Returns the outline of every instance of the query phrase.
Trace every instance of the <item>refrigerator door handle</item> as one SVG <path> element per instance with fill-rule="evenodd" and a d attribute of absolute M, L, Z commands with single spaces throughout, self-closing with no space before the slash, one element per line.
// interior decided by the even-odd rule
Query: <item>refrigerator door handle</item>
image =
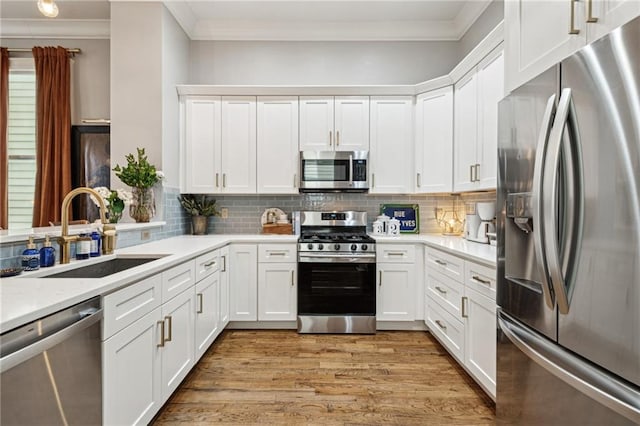
<path fill-rule="evenodd" d="M 533 239 L 536 257 L 538 265 L 542 272 L 541 277 L 543 294 L 545 302 L 549 309 L 554 309 L 555 304 L 553 291 L 551 284 L 548 280 L 548 267 L 545 261 L 545 253 L 543 235 L 543 225 L 542 218 L 544 213 L 543 190 L 543 177 L 545 160 L 548 148 L 549 137 L 552 127 L 553 119 L 555 112 L 555 105 L 556 95 L 552 94 L 548 99 L 543 118 L 536 149 L 536 154 L 533 179 Z"/>
<path fill-rule="evenodd" d="M 560 314 L 565 314 L 569 313 L 569 306 L 572 288 L 568 288 L 567 284 L 571 285 L 572 281 L 573 256 L 577 249 L 579 229 L 582 225 L 583 204 L 582 177 L 579 142 L 575 112 L 572 99 L 572 92 L 569 87 L 562 90 L 553 127 L 549 139 L 548 159 L 543 172 L 543 190 L 545 207 L 544 212 L 544 245 L 549 275 Z M 563 238 L 564 243 L 561 250 L 558 240 L 560 233 L 558 215 L 559 208 L 556 193 L 560 183 L 559 169 L 561 158 L 561 150 L 564 154 L 566 173 L 565 197 L 567 214 Z M 571 139 L 565 140 L 565 129 Z M 563 265 L 566 272 L 566 277 L 563 273 Z"/>
<path fill-rule="evenodd" d="M 640 392 L 619 379 L 584 361 L 558 345 L 518 324 L 503 312 L 499 310 L 498 317 L 498 323 L 501 330 L 508 339 L 521 351 L 533 361 L 564 382 L 603 405 L 636 423 L 640 423 Z"/>

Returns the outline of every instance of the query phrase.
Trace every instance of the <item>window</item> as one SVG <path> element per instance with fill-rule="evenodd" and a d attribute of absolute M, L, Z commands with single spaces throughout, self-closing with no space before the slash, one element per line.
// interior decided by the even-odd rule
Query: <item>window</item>
<path fill-rule="evenodd" d="M 36 91 L 35 72 L 33 59 L 11 59 L 9 75 L 9 101 L 7 139 L 8 163 L 8 223 L 9 229 L 31 228 L 32 222 L 35 185 L 36 163 Z"/>

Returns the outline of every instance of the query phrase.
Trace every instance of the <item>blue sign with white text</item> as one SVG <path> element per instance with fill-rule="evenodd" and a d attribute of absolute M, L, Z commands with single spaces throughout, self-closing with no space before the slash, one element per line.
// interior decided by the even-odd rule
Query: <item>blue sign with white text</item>
<path fill-rule="evenodd" d="M 380 210 L 381 214 L 383 213 L 391 218 L 396 218 L 400 223 L 400 233 L 419 233 L 419 204 L 382 204 Z"/>

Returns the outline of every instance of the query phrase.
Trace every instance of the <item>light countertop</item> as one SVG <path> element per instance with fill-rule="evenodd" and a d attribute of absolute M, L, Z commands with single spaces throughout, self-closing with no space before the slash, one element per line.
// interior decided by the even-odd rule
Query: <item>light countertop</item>
<path fill-rule="evenodd" d="M 174 237 L 117 250 L 115 255 L 98 257 L 90 260 L 74 261 L 67 265 L 57 265 L 51 268 L 43 268 L 38 271 L 26 272 L 19 276 L 10 278 L 3 278 L 0 287 L 0 333 L 14 328 L 88 299 L 95 296 L 108 294 L 146 277 L 155 274 L 214 249 L 222 247 L 230 243 L 296 243 L 298 235 L 232 235 L 219 235 L 193 236 L 187 235 Z M 379 243 L 422 243 L 489 266 L 495 266 L 496 258 L 496 247 L 470 242 L 458 237 L 449 237 L 428 234 L 406 235 L 396 237 L 374 236 Z M 161 258 L 127 270 L 101 278 L 38 278 L 42 276 L 64 271 L 78 266 L 105 260 L 120 255 L 128 256 L 135 255 L 143 256 L 164 255 Z"/>

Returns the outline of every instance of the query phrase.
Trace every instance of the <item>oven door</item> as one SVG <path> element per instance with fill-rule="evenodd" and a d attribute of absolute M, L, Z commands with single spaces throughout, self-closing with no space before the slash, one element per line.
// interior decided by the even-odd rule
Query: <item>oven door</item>
<path fill-rule="evenodd" d="M 298 315 L 376 316 L 376 309 L 375 260 L 371 263 L 348 261 L 337 262 L 322 258 L 312 261 L 301 260 L 298 265 Z"/>
<path fill-rule="evenodd" d="M 304 192 L 315 191 L 366 191 L 368 187 L 368 176 L 367 169 L 368 151 L 335 152 L 331 151 L 301 151 L 300 156 L 300 174 L 301 178 L 300 191 Z"/>

